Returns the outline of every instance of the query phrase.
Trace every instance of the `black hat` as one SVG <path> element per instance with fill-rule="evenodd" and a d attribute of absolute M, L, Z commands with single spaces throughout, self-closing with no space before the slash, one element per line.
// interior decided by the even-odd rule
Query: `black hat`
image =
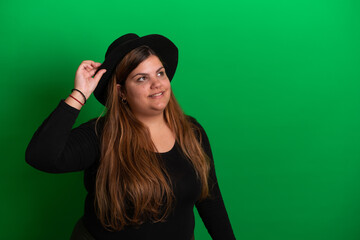
<path fill-rule="evenodd" d="M 94 91 L 94 95 L 101 104 L 105 105 L 107 97 L 107 89 L 108 83 L 117 65 L 125 56 L 128 53 L 134 49 L 141 46 L 146 45 L 152 49 L 156 53 L 163 63 L 168 77 L 170 81 L 171 81 L 175 73 L 178 61 L 178 50 L 176 46 L 167 38 L 163 36 L 155 34 L 139 37 L 138 35 L 130 33 L 122 36 L 117 39 L 109 46 L 105 55 L 105 59 L 104 61 L 97 71 L 97 72 L 102 69 L 106 69 L 107 70 L 103 75 Z"/>

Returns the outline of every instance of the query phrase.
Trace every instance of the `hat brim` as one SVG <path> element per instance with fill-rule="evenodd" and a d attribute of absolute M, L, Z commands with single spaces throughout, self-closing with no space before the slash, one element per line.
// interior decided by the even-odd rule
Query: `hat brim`
<path fill-rule="evenodd" d="M 168 77 L 171 82 L 177 68 L 178 60 L 178 50 L 176 46 L 167 38 L 163 36 L 157 34 L 153 34 L 127 41 L 124 43 L 118 46 L 107 55 L 106 56 L 104 61 L 95 74 L 101 69 L 105 69 L 107 70 L 103 75 L 94 91 L 94 95 L 99 102 L 104 105 L 106 104 L 108 83 L 112 76 L 115 69 L 118 64 L 125 56 L 129 52 L 138 47 L 145 45 L 149 47 L 156 53 L 163 63 Z"/>

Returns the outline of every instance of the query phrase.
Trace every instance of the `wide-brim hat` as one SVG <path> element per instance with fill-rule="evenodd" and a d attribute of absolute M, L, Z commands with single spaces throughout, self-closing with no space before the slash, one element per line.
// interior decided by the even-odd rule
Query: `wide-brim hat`
<path fill-rule="evenodd" d="M 129 52 L 138 47 L 145 45 L 151 48 L 158 56 L 164 65 L 166 73 L 170 81 L 171 81 L 175 73 L 177 67 L 178 59 L 178 50 L 174 43 L 167 38 L 161 35 L 153 34 L 141 37 L 135 34 L 130 33 L 122 36 L 115 40 L 108 48 L 106 52 L 104 61 L 95 74 L 101 69 L 105 69 L 107 70 L 103 75 L 94 91 L 94 95 L 99 102 L 104 105 L 106 104 L 107 96 L 107 92 L 108 84 L 118 64 L 125 56 Z"/>

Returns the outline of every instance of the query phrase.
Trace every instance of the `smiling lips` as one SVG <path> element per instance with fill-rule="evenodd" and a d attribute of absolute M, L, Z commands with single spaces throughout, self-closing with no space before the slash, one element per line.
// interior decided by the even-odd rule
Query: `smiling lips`
<path fill-rule="evenodd" d="M 150 95 L 149 96 L 149 97 L 154 98 L 162 96 L 164 93 L 164 91 Z"/>

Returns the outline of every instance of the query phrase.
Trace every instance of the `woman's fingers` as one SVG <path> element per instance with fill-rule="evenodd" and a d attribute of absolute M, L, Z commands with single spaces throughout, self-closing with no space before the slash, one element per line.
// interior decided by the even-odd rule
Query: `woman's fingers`
<path fill-rule="evenodd" d="M 86 63 L 84 63 L 84 65 L 87 69 L 91 69 L 100 67 L 101 65 L 101 63 L 90 61 L 92 62 Z"/>
<path fill-rule="evenodd" d="M 98 73 L 94 76 L 94 80 L 97 84 L 101 78 L 106 71 L 106 69 L 102 69 L 98 71 Z"/>
<path fill-rule="evenodd" d="M 97 62 L 93 62 L 92 60 L 91 64 L 93 67 L 98 68 L 100 66 L 101 66 L 102 63 Z"/>
<path fill-rule="evenodd" d="M 86 78 L 93 77 L 96 72 L 98 69 L 102 64 L 103 63 L 96 62 L 89 60 L 84 60 L 79 67 L 78 72 L 79 70 L 79 74 L 84 75 L 82 76 Z"/>
<path fill-rule="evenodd" d="M 84 60 L 84 62 L 83 60 L 81 64 L 87 64 L 95 66 L 93 67 L 97 67 L 102 64 L 91 60 Z"/>
<path fill-rule="evenodd" d="M 99 70 L 96 74 L 96 72 L 102 64 L 100 63 L 89 60 L 84 60 L 80 65 L 76 73 L 75 78 L 75 88 L 79 89 L 80 90 L 85 94 L 86 98 L 88 98 L 94 90 L 98 84 L 98 83 L 102 76 L 106 71 L 106 69 L 103 69 Z"/>
<path fill-rule="evenodd" d="M 97 67 L 98 68 L 94 68 L 89 71 L 89 73 L 93 78 L 96 72 L 97 72 L 99 68 Z"/>
<path fill-rule="evenodd" d="M 89 71 L 93 69 L 96 69 L 101 66 L 101 63 L 90 61 L 85 61 L 82 63 L 84 70 L 85 68 L 88 72 Z"/>

